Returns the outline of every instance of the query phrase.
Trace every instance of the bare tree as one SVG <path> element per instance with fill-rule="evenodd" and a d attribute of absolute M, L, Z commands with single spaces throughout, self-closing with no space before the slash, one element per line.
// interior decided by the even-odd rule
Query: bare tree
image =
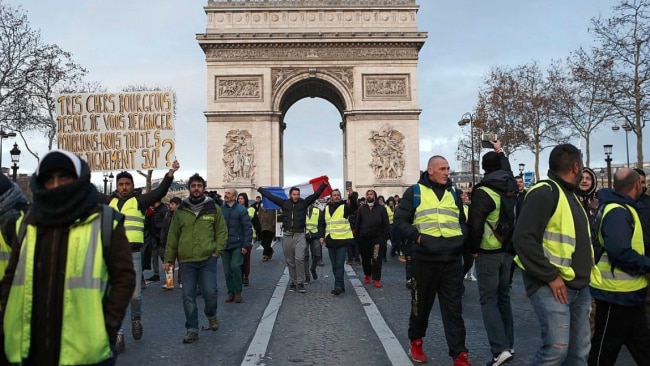
<path fill-rule="evenodd" d="M 623 0 L 618 5 L 613 7 L 613 16 L 607 19 L 592 18 L 593 31 L 605 57 L 609 58 L 613 63 L 608 79 L 604 84 L 607 89 L 608 95 L 603 101 L 614 107 L 618 116 L 632 127 L 632 131 L 637 137 L 637 167 L 641 168 L 643 164 L 643 129 L 650 114 L 650 0 Z"/>

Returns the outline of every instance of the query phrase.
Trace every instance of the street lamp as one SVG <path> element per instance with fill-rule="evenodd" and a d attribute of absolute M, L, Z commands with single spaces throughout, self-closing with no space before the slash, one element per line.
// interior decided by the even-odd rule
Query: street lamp
<path fill-rule="evenodd" d="M 606 157 L 605 162 L 606 160 L 607 168 L 607 172 L 608 188 L 612 188 L 611 164 L 612 158 L 611 159 L 612 149 L 613 145 L 609 144 L 606 145 L 604 145 L 604 149 Z"/>
<path fill-rule="evenodd" d="M 107 194 L 107 185 L 109 177 L 109 172 L 104 171 L 103 174 L 104 180 L 103 178 L 104 185 L 103 190 L 104 194 Z"/>
<path fill-rule="evenodd" d="M 472 184 L 472 189 L 475 184 L 475 165 L 474 160 L 475 162 L 474 150 L 473 137 L 474 139 L 473 132 L 473 117 L 474 117 L 471 113 L 467 112 L 462 115 L 460 121 L 459 119 L 458 124 L 461 128 L 469 123 L 470 129 L 470 137 L 471 159 L 471 170 L 472 176 L 471 180 Z"/>
<path fill-rule="evenodd" d="M 524 163 L 520 163 L 518 166 L 519 168 L 519 172 L 521 177 L 523 178 L 523 174 L 525 166 L 525 164 Z"/>
<path fill-rule="evenodd" d="M 7 138 L 10 137 L 15 137 L 16 135 L 16 133 L 12 132 L 6 132 L 2 129 L 1 131 L 0 129 L 0 169 L 2 166 L 2 140 Z"/>
<path fill-rule="evenodd" d="M 112 171 L 108 177 L 110 182 L 110 192 L 112 192 L 113 181 L 114 175 L 113 177 Z"/>
<path fill-rule="evenodd" d="M 604 168 L 601 168 L 599 172 L 599 174 L 601 182 L 601 189 L 604 185 L 605 172 Z"/>
<path fill-rule="evenodd" d="M 626 123 L 621 127 L 624 129 L 625 133 L 626 149 L 627 165 L 628 169 L 630 165 L 629 158 L 628 137 L 628 133 L 632 130 L 632 126 L 630 124 Z M 620 130 L 620 126 L 616 125 L 612 127 L 612 130 L 616 132 L 616 131 Z"/>
<path fill-rule="evenodd" d="M 12 169 L 13 171 L 13 182 L 16 182 L 17 176 L 17 171 L 19 167 L 18 164 L 20 157 L 21 151 L 18 147 L 17 143 L 14 143 L 14 147 L 10 150 L 11 160 L 13 163 Z"/>

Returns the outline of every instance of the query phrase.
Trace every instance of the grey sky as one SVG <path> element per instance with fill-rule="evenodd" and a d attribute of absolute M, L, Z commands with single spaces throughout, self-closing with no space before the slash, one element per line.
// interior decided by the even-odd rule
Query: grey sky
<path fill-rule="evenodd" d="M 565 57 L 580 46 L 591 46 L 593 37 L 587 31 L 591 17 L 609 14 L 611 6 L 619 2 L 610 0 L 532 1 L 510 0 L 419 0 L 418 26 L 430 36 L 420 53 L 418 82 L 419 104 L 423 111 L 420 117 L 420 167 L 424 166 L 429 156 L 437 153 L 447 157 L 453 170 L 460 167 L 454 156 L 461 130 L 457 125 L 460 116 L 475 106 L 478 88 L 491 68 L 500 65 L 514 66 L 537 60 L 543 67 L 552 60 Z M 171 87 L 178 95 L 176 127 L 176 154 L 181 164 L 180 179 L 197 172 L 204 173 L 208 163 L 206 155 L 206 125 L 203 113 L 206 107 L 206 68 L 203 54 L 194 37 L 205 30 L 204 0 L 122 0 L 100 1 L 76 0 L 41 1 L 31 0 L 6 0 L 9 4 L 20 5 L 27 11 L 32 27 L 41 29 L 46 42 L 55 43 L 74 54 L 75 60 L 90 71 L 88 79 L 100 81 L 110 92 L 131 84 Z M 335 186 L 342 186 L 342 136 L 339 128 L 340 116 L 332 105 L 322 99 L 304 99 L 293 106 L 286 117 L 285 146 L 285 183 L 290 185 L 325 173 L 331 177 Z M 625 163 L 625 137 L 622 131 L 614 133 L 606 126 L 592 140 L 591 165 L 598 168 L 604 164 L 603 143 L 614 144 L 614 163 Z M 524 150 L 511 157 L 513 166 L 523 162 L 528 170 L 533 168 L 533 154 Z M 24 154 L 21 169 L 33 171 L 37 162 L 32 157 Z M 630 133 L 630 157 L 635 161 L 636 138 Z M 9 162 L 8 150 L 13 143 L 5 141 L 3 158 Z M 545 174 L 547 157 L 545 153 L 540 171 Z M 154 176 L 162 176 L 164 171 L 157 171 Z"/>

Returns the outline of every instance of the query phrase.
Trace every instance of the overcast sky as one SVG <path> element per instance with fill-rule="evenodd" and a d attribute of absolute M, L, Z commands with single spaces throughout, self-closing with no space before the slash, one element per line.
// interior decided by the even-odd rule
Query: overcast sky
<path fill-rule="evenodd" d="M 588 33 L 591 18 L 601 15 L 607 17 L 616 1 L 609 0 L 533 1 L 509 0 L 419 0 L 418 26 L 429 37 L 420 53 L 418 73 L 420 115 L 420 168 L 433 153 L 447 156 L 453 171 L 461 168 L 454 156 L 458 140 L 462 132 L 457 123 L 463 113 L 471 111 L 476 104 L 478 88 L 492 67 L 521 65 L 536 60 L 543 67 L 553 59 L 563 58 L 580 46 L 590 47 L 593 43 L 592 35 Z M 206 18 L 203 10 L 206 0 L 122 0 L 100 1 L 76 0 L 39 1 L 35 0 L 3 0 L 12 5 L 20 5 L 26 10 L 32 27 L 41 30 L 45 42 L 58 44 L 62 48 L 73 53 L 75 61 L 89 70 L 88 79 L 98 81 L 109 91 L 118 91 L 130 84 L 170 87 L 177 92 L 176 155 L 182 165 L 177 178 L 186 178 L 195 172 L 204 174 L 206 169 L 206 123 L 203 113 L 206 108 L 206 68 L 204 54 L 195 40 L 195 34 L 205 32 Z M 341 118 L 334 106 L 325 100 L 306 98 L 292 106 L 285 119 L 285 185 L 298 183 L 327 173 L 338 188 L 342 183 L 342 135 L 338 125 Z M 617 134 L 606 126 L 592 139 L 591 166 L 598 168 L 604 165 L 603 143 L 612 143 L 614 163 L 625 163 L 625 135 L 621 129 Z M 526 151 L 511 156 L 511 165 L 526 163 L 526 170 L 533 169 L 533 154 Z M 20 170 L 35 170 L 36 159 L 23 153 Z M 629 134 L 630 158 L 635 161 L 636 137 Z M 4 140 L 3 158 L 7 166 L 12 142 Z M 546 174 L 547 151 L 542 158 L 541 173 Z M 161 177 L 165 171 L 157 171 L 154 176 Z M 99 184 L 102 176 L 97 175 L 95 181 Z M 645 152 L 650 143 L 646 137 Z"/>

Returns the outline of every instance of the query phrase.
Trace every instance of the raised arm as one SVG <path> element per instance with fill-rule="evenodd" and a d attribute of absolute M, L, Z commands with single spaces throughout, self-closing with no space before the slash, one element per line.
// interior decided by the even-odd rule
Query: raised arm
<path fill-rule="evenodd" d="M 281 198 L 275 196 L 270 192 L 264 188 L 260 186 L 257 190 L 260 194 L 268 199 L 280 207 L 282 207 L 283 203 L 285 200 Z"/>

